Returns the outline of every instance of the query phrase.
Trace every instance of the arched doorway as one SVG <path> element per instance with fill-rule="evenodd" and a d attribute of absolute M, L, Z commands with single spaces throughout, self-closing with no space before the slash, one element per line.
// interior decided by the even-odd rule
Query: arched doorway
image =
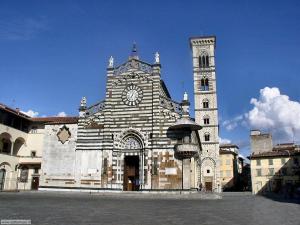
<path fill-rule="evenodd" d="M 210 192 L 214 191 L 215 187 L 215 179 L 216 173 L 215 175 L 216 169 L 216 165 L 215 161 L 211 158 L 210 157 L 207 157 L 203 158 L 200 165 L 201 167 L 201 182 L 200 182 L 205 191 Z"/>
<path fill-rule="evenodd" d="M 0 169 L 0 191 L 2 191 L 4 189 L 5 181 L 6 170 L 4 169 Z"/>
<path fill-rule="evenodd" d="M 141 160 L 142 155 L 143 145 L 141 140 L 137 135 L 133 134 L 129 134 L 122 139 L 121 144 L 123 150 L 124 156 L 124 163 L 123 190 L 126 191 L 138 191 L 140 188 L 140 168 L 143 168 L 140 166 L 142 159 Z"/>

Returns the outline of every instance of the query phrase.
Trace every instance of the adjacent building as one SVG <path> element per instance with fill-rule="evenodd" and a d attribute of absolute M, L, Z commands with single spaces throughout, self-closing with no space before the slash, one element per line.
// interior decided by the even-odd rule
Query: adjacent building
<path fill-rule="evenodd" d="M 0 190 L 33 190 L 38 189 L 41 172 L 42 155 L 44 146 L 44 136 L 46 124 L 50 124 L 54 123 L 62 125 L 70 122 L 77 123 L 77 118 L 75 117 L 32 118 L 22 112 L 18 109 L 14 109 L 3 104 L 0 104 Z"/>
<path fill-rule="evenodd" d="M 261 194 L 274 193 L 286 195 L 288 194 L 292 195 L 300 185 L 300 146 L 293 143 L 280 144 L 273 146 L 271 134 L 264 134 L 257 130 L 253 130 L 251 133 L 251 148 L 252 154 L 248 157 L 251 161 L 251 167 L 252 189 L 253 194 Z"/>
<path fill-rule="evenodd" d="M 220 145 L 220 149 L 219 153 L 220 157 L 220 173 L 222 189 L 225 190 L 233 190 L 237 188 L 239 176 L 241 173 L 241 167 L 239 172 L 239 159 L 238 155 L 239 155 L 238 149 L 239 149 L 237 145 L 231 144 L 222 144 L 224 145 Z"/>

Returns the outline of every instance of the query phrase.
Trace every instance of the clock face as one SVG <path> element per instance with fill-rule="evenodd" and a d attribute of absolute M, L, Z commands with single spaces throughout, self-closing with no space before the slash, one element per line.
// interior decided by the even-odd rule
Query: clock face
<path fill-rule="evenodd" d="M 136 90 L 129 90 L 127 93 L 127 97 L 128 101 L 136 101 L 134 100 L 138 99 L 139 94 L 138 93 Z"/>
<path fill-rule="evenodd" d="M 141 89 L 138 86 L 131 84 L 125 88 L 122 95 L 122 99 L 125 104 L 130 106 L 134 106 L 139 104 L 139 103 L 142 99 L 142 94 L 143 94 Z"/>

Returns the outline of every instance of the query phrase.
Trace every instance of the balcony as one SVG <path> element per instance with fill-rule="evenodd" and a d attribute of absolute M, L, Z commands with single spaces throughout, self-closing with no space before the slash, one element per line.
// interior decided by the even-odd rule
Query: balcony
<path fill-rule="evenodd" d="M 40 157 L 26 157 L 22 156 L 24 157 L 19 157 L 19 163 L 22 164 L 41 164 L 42 160 L 42 158 Z"/>
<path fill-rule="evenodd" d="M 198 145 L 197 144 L 189 143 L 185 143 L 183 144 L 179 144 L 175 145 L 175 151 L 177 155 L 183 158 L 188 158 L 192 157 L 200 150 Z"/>

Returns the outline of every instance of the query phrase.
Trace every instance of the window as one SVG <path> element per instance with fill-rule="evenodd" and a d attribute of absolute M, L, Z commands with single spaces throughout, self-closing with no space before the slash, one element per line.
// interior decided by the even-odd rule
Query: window
<path fill-rule="evenodd" d="M 154 138 L 153 137 L 153 133 L 150 133 L 149 136 L 150 139 Z"/>
<path fill-rule="evenodd" d="M 204 140 L 206 141 L 210 141 L 210 134 L 209 133 L 205 133 L 204 136 Z"/>
<path fill-rule="evenodd" d="M 281 158 L 281 163 L 282 165 L 286 163 L 286 159 L 285 158 Z"/>
<path fill-rule="evenodd" d="M 34 168 L 34 173 L 37 174 L 39 173 L 39 168 Z"/>
<path fill-rule="evenodd" d="M 206 67 L 209 67 L 209 56 L 207 54 L 205 58 L 205 63 Z"/>
<path fill-rule="evenodd" d="M 261 176 L 262 174 L 261 173 L 261 169 L 257 169 L 256 172 L 257 176 Z"/>
<path fill-rule="evenodd" d="M 209 117 L 207 116 L 206 115 L 203 119 L 204 124 L 207 125 L 209 124 Z"/>
<path fill-rule="evenodd" d="M 207 174 L 211 173 L 210 172 L 209 168 L 208 170 L 207 168 Z"/>
<path fill-rule="evenodd" d="M 31 151 L 31 157 L 36 157 L 36 151 Z"/>
<path fill-rule="evenodd" d="M 209 66 L 209 55 L 208 57 L 207 53 L 205 53 L 199 57 L 199 67 L 202 68 L 208 68 Z"/>
<path fill-rule="evenodd" d="M 261 165 L 261 160 L 259 159 L 257 160 L 256 161 L 256 165 L 259 166 Z"/>
<path fill-rule="evenodd" d="M 209 82 L 208 78 L 202 78 L 201 81 L 200 86 L 200 90 L 203 91 L 208 91 L 209 89 Z"/>
<path fill-rule="evenodd" d="M 274 175 L 274 168 L 270 168 L 269 170 L 269 174 L 270 176 Z"/>
<path fill-rule="evenodd" d="M 25 183 L 27 182 L 28 178 L 28 169 L 29 168 L 25 167 L 21 169 L 20 178 L 20 182 Z"/>
<path fill-rule="evenodd" d="M 206 98 L 204 101 L 203 99 L 203 108 L 209 108 L 209 102 Z"/>
<path fill-rule="evenodd" d="M 204 66 L 205 61 L 204 63 L 203 60 L 201 59 L 203 59 L 201 55 L 199 58 L 199 67 L 201 68 L 205 67 Z"/>
<path fill-rule="evenodd" d="M 273 159 L 269 159 L 268 161 L 269 165 L 273 165 Z"/>

